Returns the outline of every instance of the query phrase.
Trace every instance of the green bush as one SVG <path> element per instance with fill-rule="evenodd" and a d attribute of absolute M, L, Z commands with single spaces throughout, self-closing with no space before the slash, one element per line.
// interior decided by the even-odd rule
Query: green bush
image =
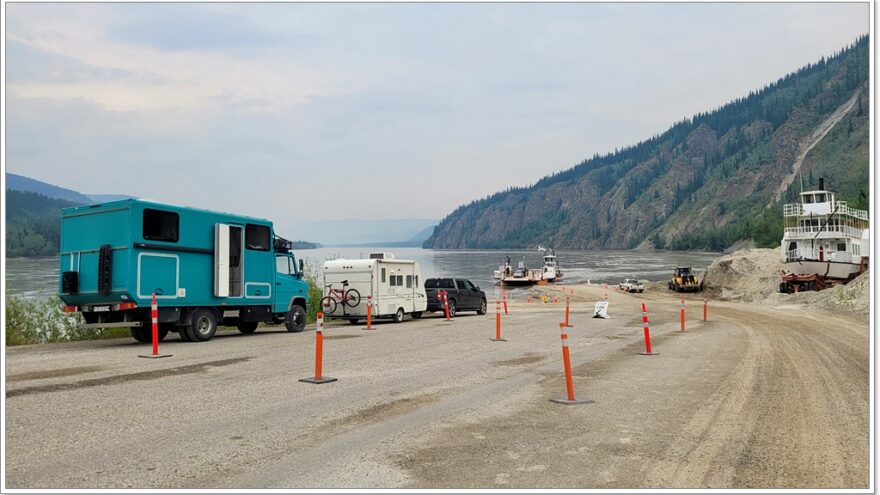
<path fill-rule="evenodd" d="M 124 328 L 100 329 L 83 329 L 79 328 L 83 321 L 80 313 L 64 313 L 63 308 L 63 303 L 55 296 L 43 301 L 34 301 L 18 298 L 11 294 L 11 290 L 7 288 L 5 321 L 6 325 L 6 342 L 8 346 L 19 345 L 126 337 L 130 336 L 129 330 Z"/>

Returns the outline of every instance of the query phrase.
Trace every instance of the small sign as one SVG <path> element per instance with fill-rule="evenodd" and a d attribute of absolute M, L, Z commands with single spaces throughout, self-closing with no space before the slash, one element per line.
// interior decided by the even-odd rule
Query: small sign
<path fill-rule="evenodd" d="M 178 288 L 177 298 L 178 297 L 182 298 L 186 297 L 186 289 L 184 288 Z"/>
<path fill-rule="evenodd" d="M 608 301 L 601 301 L 597 302 L 596 301 L 593 318 L 609 318 L 608 313 Z"/>

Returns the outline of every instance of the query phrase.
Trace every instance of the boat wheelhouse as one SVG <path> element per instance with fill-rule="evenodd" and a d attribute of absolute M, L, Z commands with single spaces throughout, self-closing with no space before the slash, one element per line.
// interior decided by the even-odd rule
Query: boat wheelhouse
<path fill-rule="evenodd" d="M 548 282 L 552 282 L 563 277 L 562 271 L 559 267 L 557 258 L 554 251 L 550 248 L 543 257 L 544 264 L 542 270 L 542 278 Z"/>
<path fill-rule="evenodd" d="M 819 189 L 800 193 L 800 202 L 784 205 L 784 235 L 780 248 L 785 270 L 794 276 L 817 275 L 825 278 L 847 280 L 862 272 L 867 268 L 870 249 L 869 224 L 868 212 L 849 207 L 846 201 L 836 201 L 835 194 L 824 189 L 824 181 L 819 179 Z"/>

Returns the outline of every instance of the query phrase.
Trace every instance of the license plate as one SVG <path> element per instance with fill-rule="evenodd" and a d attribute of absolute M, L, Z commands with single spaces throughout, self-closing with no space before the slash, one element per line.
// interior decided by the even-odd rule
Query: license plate
<path fill-rule="evenodd" d="M 106 312 L 110 311 L 110 306 L 93 306 L 91 311 L 98 312 Z"/>

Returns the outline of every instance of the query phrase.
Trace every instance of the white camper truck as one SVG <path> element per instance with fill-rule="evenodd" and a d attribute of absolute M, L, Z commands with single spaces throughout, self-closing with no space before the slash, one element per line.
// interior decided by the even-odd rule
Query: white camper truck
<path fill-rule="evenodd" d="M 368 301 L 373 303 L 372 318 L 391 318 L 396 322 L 402 321 L 405 314 L 410 314 L 415 318 L 420 318 L 427 305 L 427 301 L 422 274 L 418 263 L 410 260 L 395 260 L 392 253 L 371 253 L 369 259 L 339 259 L 325 262 L 323 269 L 324 273 L 324 298 L 321 303 L 326 317 L 347 319 L 353 324 L 357 324 L 360 319 L 366 318 Z"/>

